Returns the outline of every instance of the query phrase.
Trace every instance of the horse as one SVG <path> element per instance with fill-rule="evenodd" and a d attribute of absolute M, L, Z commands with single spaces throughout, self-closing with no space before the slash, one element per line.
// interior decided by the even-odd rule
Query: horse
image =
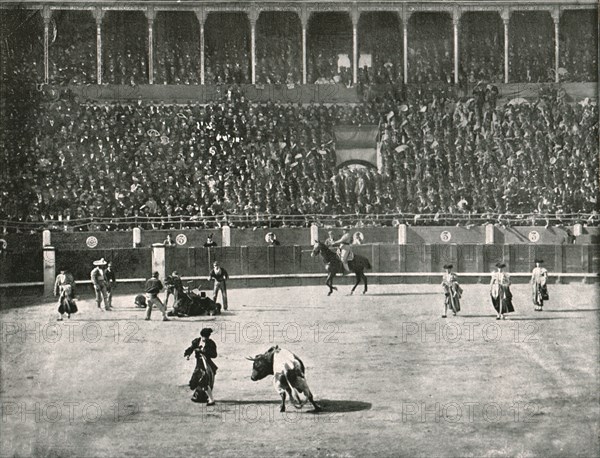
<path fill-rule="evenodd" d="M 328 297 L 337 288 L 333 286 L 333 280 L 337 273 L 343 273 L 344 269 L 343 265 L 337 254 L 326 245 L 317 240 L 314 244 L 311 256 L 321 255 L 323 261 L 328 274 L 326 284 L 329 288 Z M 360 255 L 354 254 L 353 260 L 348 261 L 348 266 L 352 272 L 356 274 L 356 281 L 350 293 L 351 295 L 362 280 L 364 283 L 363 295 L 367 292 L 368 286 L 367 278 L 363 271 L 366 269 L 371 269 L 371 262 L 365 257 Z"/>

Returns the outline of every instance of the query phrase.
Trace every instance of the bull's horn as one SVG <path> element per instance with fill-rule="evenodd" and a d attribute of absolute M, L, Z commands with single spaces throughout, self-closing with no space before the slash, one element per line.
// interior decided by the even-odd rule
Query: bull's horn
<path fill-rule="evenodd" d="M 255 358 L 250 357 L 246 357 L 244 358 L 250 361 L 255 361 Z"/>

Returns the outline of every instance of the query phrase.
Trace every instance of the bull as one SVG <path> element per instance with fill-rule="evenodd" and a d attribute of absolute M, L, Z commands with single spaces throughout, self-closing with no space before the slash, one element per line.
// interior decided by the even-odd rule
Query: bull
<path fill-rule="evenodd" d="M 252 381 L 257 381 L 262 379 L 269 375 L 274 375 L 273 383 L 282 400 L 280 411 L 284 413 L 285 409 L 286 394 L 290 399 L 295 408 L 301 409 L 308 399 L 316 411 L 323 410 L 314 400 L 305 378 L 305 367 L 302 361 L 295 355 L 289 351 L 281 348 L 275 345 L 265 352 L 254 357 L 247 357 L 248 360 L 253 361 L 253 368 L 251 378 Z M 299 394 L 303 394 L 307 397 L 303 402 Z"/>

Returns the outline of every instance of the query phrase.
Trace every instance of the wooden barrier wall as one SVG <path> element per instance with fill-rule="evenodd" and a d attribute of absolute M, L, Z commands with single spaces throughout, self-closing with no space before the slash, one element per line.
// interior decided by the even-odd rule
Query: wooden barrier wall
<path fill-rule="evenodd" d="M 442 272 L 444 263 L 452 263 L 457 272 L 487 273 L 493 270 L 496 263 L 500 261 L 507 263 L 509 272 L 529 272 L 533 267 L 535 258 L 542 257 L 549 272 L 564 273 L 597 273 L 600 260 L 598 245 L 474 245 L 420 244 L 408 245 L 386 244 L 368 244 L 353 247 L 354 253 L 366 256 L 372 264 L 371 272 L 393 273 L 420 272 Z M 255 246 L 205 248 L 165 247 L 165 273 L 169 274 L 174 270 L 185 276 L 207 276 L 214 260 L 219 260 L 231 275 L 259 275 L 324 273 L 324 268 L 320 257 L 311 257 L 312 247 L 308 245 L 284 246 L 273 247 Z M 56 250 L 56 270 L 62 266 L 69 268 L 77 280 L 88 280 L 94 260 L 102 258 L 112 262 L 119 278 L 148 278 L 152 271 L 153 247 L 119 248 L 101 250 L 73 249 Z M 3 253 L 0 265 L 0 283 L 39 282 L 43 280 L 43 254 L 41 250 L 33 250 L 20 253 Z"/>

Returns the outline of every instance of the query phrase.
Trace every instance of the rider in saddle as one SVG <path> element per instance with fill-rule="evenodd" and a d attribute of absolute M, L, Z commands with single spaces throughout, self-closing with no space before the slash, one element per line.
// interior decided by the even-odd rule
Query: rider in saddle
<path fill-rule="evenodd" d="M 343 234 L 340 239 L 333 242 L 334 246 L 335 245 L 339 244 L 338 254 L 345 270 L 345 273 L 349 273 L 350 270 L 347 262 L 353 259 L 353 254 L 350 246 L 352 242 L 352 237 L 349 232 L 345 227 L 343 230 Z"/>

